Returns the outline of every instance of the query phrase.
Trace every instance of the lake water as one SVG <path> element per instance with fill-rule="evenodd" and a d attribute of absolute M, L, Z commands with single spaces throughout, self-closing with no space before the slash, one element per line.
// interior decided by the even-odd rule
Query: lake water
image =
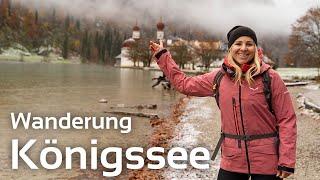
<path fill-rule="evenodd" d="M 12 171 L 11 166 L 11 139 L 19 139 L 19 146 L 23 146 L 30 139 L 38 140 L 28 153 L 34 162 L 39 165 L 39 160 L 40 150 L 48 146 L 44 144 L 44 139 L 57 139 L 57 147 L 63 148 L 67 146 L 72 147 L 80 146 L 88 149 L 91 147 L 90 140 L 94 138 L 98 140 L 98 147 L 104 148 L 112 146 L 127 148 L 133 146 L 146 147 L 148 138 L 152 131 L 148 119 L 142 118 L 132 117 L 132 131 L 128 134 L 121 134 L 119 129 L 113 130 L 26 130 L 22 128 L 15 130 L 12 129 L 10 114 L 12 112 L 32 112 L 33 115 L 58 117 L 66 114 L 66 112 L 71 112 L 72 116 L 112 116 L 114 115 L 102 113 L 111 107 L 120 104 L 131 106 L 142 104 L 157 104 L 159 109 L 152 111 L 163 117 L 169 114 L 171 106 L 180 95 L 172 91 L 163 90 L 160 86 L 154 89 L 151 88 L 152 83 L 151 78 L 159 76 L 160 72 L 129 69 L 123 69 L 93 65 L 55 64 L 49 64 L 39 63 L 35 64 L 19 63 L 0 63 L 0 135 L 1 139 L 0 156 L 0 176 L 6 179 L 23 177 L 27 179 L 37 177 L 40 179 L 51 178 L 75 178 L 88 171 L 81 171 L 76 169 L 69 171 L 65 170 L 63 164 L 61 169 L 48 171 L 42 168 L 39 170 L 31 170 L 23 161 L 19 161 L 19 170 Z M 107 99 L 109 103 L 104 104 L 97 102 L 103 98 Z"/>

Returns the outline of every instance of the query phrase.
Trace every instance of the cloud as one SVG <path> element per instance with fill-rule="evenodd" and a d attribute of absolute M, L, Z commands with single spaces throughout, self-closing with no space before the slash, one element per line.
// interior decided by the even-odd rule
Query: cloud
<path fill-rule="evenodd" d="M 138 18 L 139 24 L 151 25 L 153 26 L 160 17 L 163 17 L 165 23 L 169 22 L 168 26 L 170 26 L 170 22 L 175 22 L 175 24 L 188 25 L 192 28 L 196 26 L 213 33 L 225 34 L 232 27 L 239 24 L 251 27 L 259 34 L 289 34 L 291 25 L 311 7 L 320 6 L 318 0 L 258 0 L 243 0 L 239 1 L 231 0 L 67 0 L 20 0 L 24 3 L 29 5 L 33 3 L 36 7 L 49 7 L 53 6 L 57 8 L 64 8 L 71 14 L 81 17 L 100 17 L 110 19 L 124 24 L 133 25 Z"/>

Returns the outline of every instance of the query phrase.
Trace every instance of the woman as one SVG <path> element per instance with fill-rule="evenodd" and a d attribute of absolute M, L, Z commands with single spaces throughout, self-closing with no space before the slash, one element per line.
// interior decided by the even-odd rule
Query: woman
<path fill-rule="evenodd" d="M 229 50 L 221 69 L 203 75 L 192 77 L 186 77 L 184 73 L 180 71 L 178 67 L 172 58 L 169 51 L 163 48 L 162 42 L 159 44 L 150 42 L 150 48 L 153 52 L 157 60 L 159 66 L 177 90 L 183 94 L 202 97 L 215 95 L 216 84 L 215 78 L 218 73 L 225 74 L 221 79 L 219 86 L 219 95 L 217 102 L 221 111 L 221 128 L 222 134 L 221 143 L 221 153 L 222 151 L 220 170 L 218 176 L 219 180 L 235 179 L 237 180 L 246 179 L 263 180 L 286 178 L 294 172 L 295 161 L 296 157 L 296 117 L 288 90 L 276 71 L 272 70 L 269 65 L 265 64 L 262 60 L 263 55 L 257 47 L 257 38 L 255 33 L 252 29 L 242 26 L 236 26 L 227 33 Z M 270 78 L 270 104 L 266 98 L 263 74 L 267 73 Z"/>

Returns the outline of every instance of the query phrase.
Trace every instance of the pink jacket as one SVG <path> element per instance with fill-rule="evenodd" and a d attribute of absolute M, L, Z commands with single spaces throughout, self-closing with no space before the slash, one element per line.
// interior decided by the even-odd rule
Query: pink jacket
<path fill-rule="evenodd" d="M 272 106 L 274 114 L 270 112 L 263 91 L 264 87 L 262 81 L 262 76 L 255 76 L 255 84 L 251 87 L 245 82 L 240 86 L 233 81 L 228 75 L 225 75 L 221 81 L 219 91 L 220 94 L 219 101 L 221 112 L 221 128 L 223 132 L 231 134 L 238 134 L 243 135 L 239 101 L 241 99 L 241 103 L 244 131 L 246 135 L 251 135 L 272 133 L 276 131 L 276 126 L 278 126 L 280 143 L 278 148 L 275 137 L 248 141 L 248 149 L 250 168 L 252 174 L 276 174 L 276 170 L 280 169 L 293 172 L 295 166 L 296 154 L 296 138 L 297 134 L 296 117 L 293 107 L 290 95 L 284 83 L 276 71 L 270 69 L 269 72 L 271 78 Z M 206 74 L 193 77 L 188 77 L 182 72 L 181 72 L 168 51 L 164 50 L 156 54 L 158 65 L 178 91 L 184 94 L 188 95 L 201 97 L 213 95 L 213 81 L 218 70 Z M 248 169 L 244 141 L 242 141 L 239 147 L 238 140 L 225 138 L 221 147 L 222 152 L 221 165 L 222 169 L 235 172 L 248 173 Z M 267 70 L 269 65 L 262 63 L 261 73 Z M 241 88 L 241 96 L 239 98 L 239 94 Z"/>

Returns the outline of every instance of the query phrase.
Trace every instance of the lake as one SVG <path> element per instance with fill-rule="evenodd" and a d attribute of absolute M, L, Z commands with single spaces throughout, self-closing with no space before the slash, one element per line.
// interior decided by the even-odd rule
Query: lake
<path fill-rule="evenodd" d="M 41 116 L 51 116 L 56 117 L 65 116 L 68 111 L 74 116 L 115 116 L 111 114 L 105 114 L 104 111 L 109 110 L 111 106 L 135 106 L 141 104 L 158 104 L 157 110 L 148 110 L 158 114 L 161 118 L 167 116 L 170 112 L 170 106 L 181 96 L 173 91 L 168 91 L 159 86 L 156 88 L 151 88 L 153 77 L 158 77 L 162 73 L 154 71 L 146 71 L 135 69 L 123 69 L 94 65 L 70 64 L 22 63 L 0 62 L 0 134 L 1 138 L 0 157 L 0 176 L 4 178 L 34 178 L 36 175 L 39 179 L 54 178 L 74 178 L 78 177 L 90 171 L 80 171 L 76 161 L 75 161 L 73 170 L 65 170 L 64 163 L 60 169 L 47 171 L 43 168 L 36 170 L 31 170 L 23 161 L 19 161 L 19 169 L 14 171 L 11 168 L 11 139 L 19 139 L 19 146 L 21 147 L 27 143 L 30 139 L 36 139 L 37 141 L 30 149 L 28 153 L 35 164 L 39 165 L 39 158 L 40 150 L 48 146 L 44 144 L 44 139 L 57 139 L 57 146 L 63 150 L 66 146 L 71 147 L 81 146 L 87 149 L 91 148 L 90 140 L 94 138 L 98 141 L 98 147 L 104 148 L 112 146 L 127 148 L 133 146 L 146 147 L 148 143 L 148 137 L 151 133 L 152 129 L 147 118 L 140 118 L 132 116 L 132 131 L 128 134 L 122 134 L 119 129 L 101 130 L 90 129 L 86 130 L 39 130 L 19 128 L 13 131 L 10 116 L 10 112 L 30 112 L 34 115 Z M 109 103 L 99 103 L 98 101 L 104 97 Z"/>

